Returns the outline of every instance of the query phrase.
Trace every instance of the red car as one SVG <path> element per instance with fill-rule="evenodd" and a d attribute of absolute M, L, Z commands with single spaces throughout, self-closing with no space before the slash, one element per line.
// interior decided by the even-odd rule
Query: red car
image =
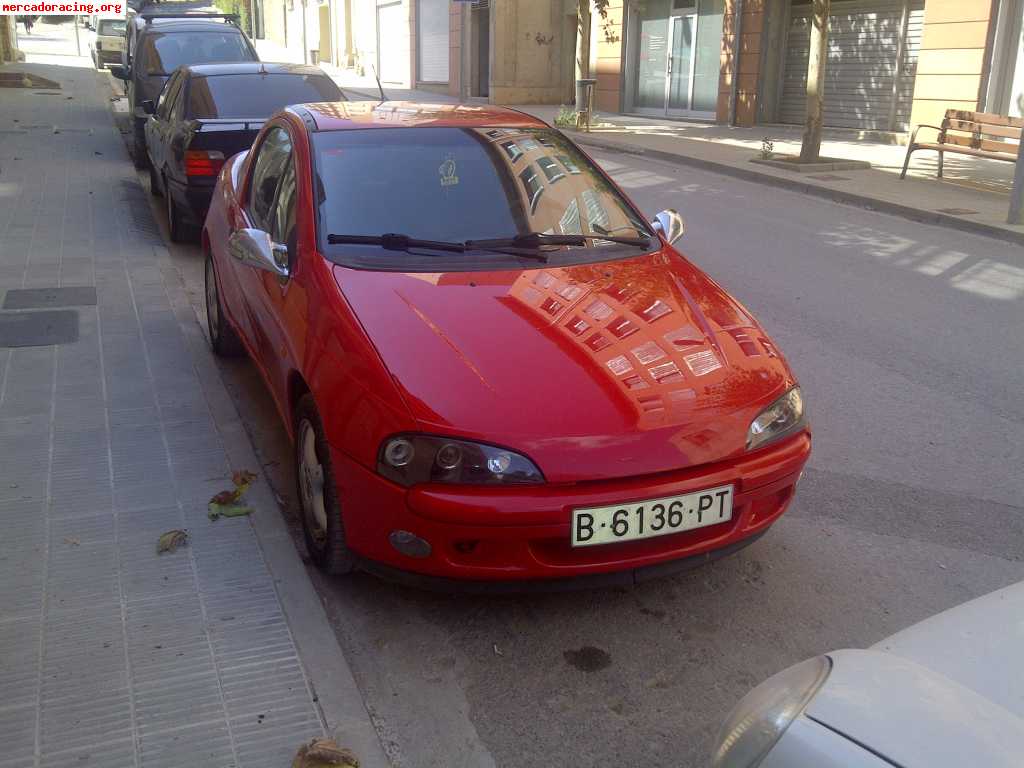
<path fill-rule="evenodd" d="M 590 583 L 627 583 L 703 563 L 753 542 L 787 509 L 810 451 L 811 439 L 797 382 L 780 352 L 745 308 L 671 246 L 682 233 L 682 219 L 666 210 L 650 225 L 610 178 L 564 135 L 533 117 L 506 108 L 342 101 L 289 107 L 269 120 L 250 149 L 225 163 L 203 231 L 210 339 L 218 355 L 249 353 L 267 383 L 292 438 L 306 542 L 317 565 L 334 574 L 358 568 L 424 583 L 499 589 L 529 580 L 558 588 L 578 576 Z"/>

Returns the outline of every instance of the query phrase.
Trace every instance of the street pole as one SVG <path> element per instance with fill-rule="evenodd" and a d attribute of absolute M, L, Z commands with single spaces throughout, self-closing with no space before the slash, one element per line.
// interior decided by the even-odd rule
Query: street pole
<path fill-rule="evenodd" d="M 1024 188 L 1024 150 L 1024 142 L 1020 142 L 1022 146 L 1018 150 L 1018 155 L 1015 167 L 1014 180 L 1010 200 L 1009 212 L 1007 220 L 1009 224 L 1024 224 Z"/>
<path fill-rule="evenodd" d="M 78 16 L 73 16 L 73 25 L 75 33 L 76 44 L 77 54 L 79 57 L 82 55 L 80 42 Z"/>

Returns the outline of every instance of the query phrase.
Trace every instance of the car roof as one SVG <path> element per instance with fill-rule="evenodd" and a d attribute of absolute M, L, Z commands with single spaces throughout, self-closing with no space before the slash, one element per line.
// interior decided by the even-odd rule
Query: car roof
<path fill-rule="evenodd" d="M 312 103 L 300 105 L 311 115 L 318 131 L 332 131 L 375 128 L 438 127 L 546 128 L 550 127 L 540 119 L 511 108 L 482 104 L 433 104 L 404 101 L 349 101 Z"/>
<path fill-rule="evenodd" d="M 248 61 L 244 62 L 234 62 L 195 64 L 184 67 L 192 76 L 203 77 L 225 75 L 252 74 L 284 74 L 300 76 L 328 76 L 319 66 L 287 63 Z"/>
<path fill-rule="evenodd" d="M 177 17 L 163 19 L 157 16 L 146 18 L 139 16 L 135 16 L 135 25 L 141 31 L 146 28 L 162 33 L 188 31 L 232 31 L 241 34 L 240 28 L 235 25 L 224 21 L 205 18 L 187 18 Z"/>

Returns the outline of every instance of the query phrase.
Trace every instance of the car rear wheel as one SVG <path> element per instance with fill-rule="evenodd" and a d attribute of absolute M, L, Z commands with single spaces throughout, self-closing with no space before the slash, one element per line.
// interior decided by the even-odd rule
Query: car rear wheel
<path fill-rule="evenodd" d="M 304 536 L 311 559 L 324 572 L 334 575 L 347 574 L 355 568 L 355 557 L 347 547 L 341 510 L 329 451 L 322 424 L 312 396 L 306 393 L 299 401 L 295 410 L 295 468 Z"/>
<path fill-rule="evenodd" d="M 205 261 L 205 286 L 206 308 L 209 335 L 211 347 L 216 355 L 223 357 L 237 357 L 243 354 L 244 348 L 235 330 L 224 316 L 218 288 L 212 254 L 207 250 Z"/>
<path fill-rule="evenodd" d="M 166 210 L 168 226 L 168 232 L 170 240 L 175 243 L 180 243 L 185 241 L 185 231 L 187 226 L 178 210 L 169 187 L 164 176 L 164 196 L 166 203 Z"/>

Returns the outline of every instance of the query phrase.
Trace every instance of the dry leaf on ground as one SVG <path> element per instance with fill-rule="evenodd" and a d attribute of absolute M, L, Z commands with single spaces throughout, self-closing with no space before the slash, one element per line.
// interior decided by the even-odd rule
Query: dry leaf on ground
<path fill-rule="evenodd" d="M 333 739 L 314 739 L 308 744 L 303 744 L 299 749 L 292 763 L 292 768 L 359 768 L 359 761 L 351 751 L 338 745 Z"/>
<path fill-rule="evenodd" d="M 177 548 L 186 544 L 188 539 L 188 534 L 187 530 L 175 529 L 166 532 L 159 537 L 157 548 L 157 555 L 166 552 L 174 552 Z"/>

